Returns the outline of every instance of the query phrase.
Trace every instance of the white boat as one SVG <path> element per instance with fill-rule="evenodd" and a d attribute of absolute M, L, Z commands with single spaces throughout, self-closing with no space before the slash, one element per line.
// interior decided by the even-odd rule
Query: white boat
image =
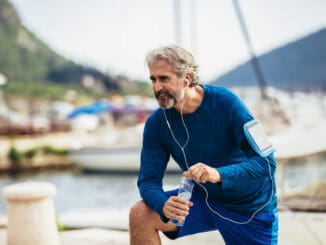
<path fill-rule="evenodd" d="M 123 147 L 119 148 L 91 147 L 83 147 L 77 150 L 70 150 L 70 156 L 73 162 L 81 169 L 86 172 L 113 173 L 136 173 L 139 171 L 140 163 L 140 159 L 141 147 Z M 167 172 L 181 172 L 180 168 L 172 158 L 171 158 L 168 164 Z"/>

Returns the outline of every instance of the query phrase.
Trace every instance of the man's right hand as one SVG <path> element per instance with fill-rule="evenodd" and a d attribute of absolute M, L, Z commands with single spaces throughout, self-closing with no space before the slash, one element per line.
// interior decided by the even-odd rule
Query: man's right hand
<path fill-rule="evenodd" d="M 181 221 L 184 221 L 186 216 L 189 214 L 189 209 L 192 205 L 193 207 L 193 203 L 181 197 L 175 196 L 171 196 L 166 202 L 164 205 L 163 209 L 163 213 L 165 217 L 169 219 L 173 219 Z"/>

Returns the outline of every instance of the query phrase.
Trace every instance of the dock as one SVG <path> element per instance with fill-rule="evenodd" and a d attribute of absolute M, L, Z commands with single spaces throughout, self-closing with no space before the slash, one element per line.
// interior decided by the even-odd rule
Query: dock
<path fill-rule="evenodd" d="M 322 245 L 326 244 L 326 235 L 325 231 L 326 223 L 326 213 L 310 212 L 279 211 L 279 245 Z M 102 245 L 106 244 L 115 245 L 124 245 L 129 244 L 129 237 L 127 219 L 126 214 L 123 214 L 121 218 L 117 221 L 117 216 L 112 219 L 108 219 L 106 223 L 102 222 L 94 223 L 87 226 L 86 223 L 81 224 L 79 228 L 70 229 L 59 233 L 61 245 L 69 245 L 73 244 L 84 245 Z M 218 232 L 209 232 L 207 233 L 197 234 L 172 241 L 168 239 L 162 234 L 161 235 L 163 245 L 195 245 L 199 244 L 212 245 L 223 245 L 224 243 Z M 0 244 L 6 244 L 6 236 L 5 217 L 0 218 L 1 223 L 0 234 Z M 77 225 L 78 220 L 72 217 L 69 218 L 64 220 L 71 225 L 74 223 L 71 219 L 75 219 L 75 223 Z M 98 218 L 93 217 L 93 222 Z M 92 222 L 89 218 L 86 222 Z"/>

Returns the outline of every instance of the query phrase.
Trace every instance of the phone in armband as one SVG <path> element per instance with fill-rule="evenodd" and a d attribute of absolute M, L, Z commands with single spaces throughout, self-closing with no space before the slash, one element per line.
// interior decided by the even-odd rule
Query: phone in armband
<path fill-rule="evenodd" d="M 274 147 L 273 146 L 268 140 L 267 136 L 264 131 L 261 125 L 257 119 L 254 119 L 244 124 L 243 128 L 244 128 L 245 137 L 250 145 L 257 154 L 263 157 L 265 157 L 275 151 Z"/>

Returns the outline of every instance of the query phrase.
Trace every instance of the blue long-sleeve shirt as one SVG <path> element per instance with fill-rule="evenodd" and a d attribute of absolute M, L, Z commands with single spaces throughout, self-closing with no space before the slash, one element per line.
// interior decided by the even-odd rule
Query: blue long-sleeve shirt
<path fill-rule="evenodd" d="M 277 204 L 275 190 L 275 185 L 271 185 L 270 172 L 275 184 L 274 174 L 276 169 L 276 163 L 272 153 L 268 157 L 269 161 L 255 153 L 252 149 L 244 151 L 240 145 L 246 138 L 242 127 L 246 122 L 251 121 L 253 117 L 246 107 L 238 97 L 227 89 L 208 85 L 203 85 L 204 95 L 202 102 L 194 113 L 183 115 L 184 121 L 189 132 L 189 142 L 185 148 L 185 152 L 189 166 L 201 162 L 218 169 L 221 176 L 222 182 L 218 184 L 214 183 L 208 183 L 204 184 L 208 191 L 210 200 L 214 200 L 225 208 L 240 214 L 248 215 L 260 208 L 270 199 L 272 188 L 274 192 L 273 198 L 261 211 L 273 210 Z M 144 130 L 141 157 L 141 165 L 138 180 L 138 185 L 142 199 L 164 219 L 163 207 L 168 198 L 164 193 L 162 186 L 162 181 L 170 155 L 175 160 L 183 171 L 188 170 L 181 149 L 173 139 L 166 122 L 162 109 L 158 109 L 147 119 Z M 177 141 L 182 145 L 186 144 L 187 136 L 186 131 L 182 123 L 181 114 L 173 108 L 166 110 L 166 115 Z M 201 187 L 196 185 L 193 191 L 205 197 L 205 194 Z"/>

